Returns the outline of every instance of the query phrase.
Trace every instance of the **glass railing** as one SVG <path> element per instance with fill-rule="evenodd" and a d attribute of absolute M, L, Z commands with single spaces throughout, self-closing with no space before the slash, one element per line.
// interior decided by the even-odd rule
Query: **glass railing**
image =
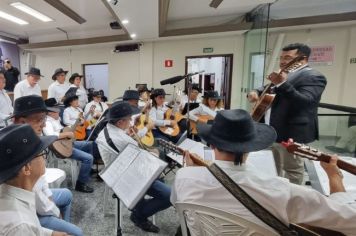
<path fill-rule="evenodd" d="M 344 106 L 335 105 L 331 104 L 320 103 L 318 111 L 319 127 L 319 140 L 315 141 L 310 145 L 322 151 L 329 153 L 335 153 L 341 156 L 348 156 L 355 157 L 356 151 L 356 108 Z"/>

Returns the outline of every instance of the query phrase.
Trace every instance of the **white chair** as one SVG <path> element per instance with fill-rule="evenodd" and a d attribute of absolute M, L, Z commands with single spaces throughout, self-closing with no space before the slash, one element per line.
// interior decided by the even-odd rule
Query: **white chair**
<path fill-rule="evenodd" d="M 73 189 L 75 188 L 79 173 L 80 167 L 80 162 L 70 158 L 64 159 L 59 158 L 50 150 L 49 150 L 47 167 L 51 167 L 58 168 L 58 165 L 59 161 L 65 164 L 69 163 L 70 164 L 71 174 L 72 187 Z"/>
<path fill-rule="evenodd" d="M 97 143 L 100 154 L 103 160 L 105 166 L 112 162 L 119 154 L 114 150 L 112 148 L 102 144 L 99 142 Z M 119 205 L 117 200 L 116 202 L 115 200 L 115 232 L 117 232 L 118 219 L 120 223 L 120 227 L 122 228 L 122 221 L 123 217 L 122 212 L 124 204 L 120 201 Z M 106 216 L 108 201 L 111 194 L 109 193 L 113 193 L 113 192 L 109 186 L 105 183 L 104 194 L 104 201 L 103 205 L 104 216 Z M 155 225 L 155 216 L 151 217 L 153 222 Z M 119 217 L 117 214 L 119 206 L 120 208 L 120 213 Z"/>
<path fill-rule="evenodd" d="M 270 231 L 254 223 L 244 219 L 237 215 L 214 208 L 209 207 L 201 205 L 188 203 L 176 203 L 175 205 L 180 219 L 181 227 L 183 236 L 187 236 L 187 224 L 186 218 L 188 214 L 189 220 L 194 220 L 196 229 L 200 231 L 199 236 L 214 236 L 223 235 L 246 236 L 277 236 L 278 234 Z"/>
<path fill-rule="evenodd" d="M 45 174 L 45 178 L 47 182 L 48 183 L 50 188 L 59 188 L 66 177 L 66 173 L 62 170 L 57 168 L 46 168 Z"/>

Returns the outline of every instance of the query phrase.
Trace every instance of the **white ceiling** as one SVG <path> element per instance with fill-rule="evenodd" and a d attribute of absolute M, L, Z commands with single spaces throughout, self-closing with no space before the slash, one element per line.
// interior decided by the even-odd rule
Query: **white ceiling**
<path fill-rule="evenodd" d="M 126 33 L 124 30 L 112 30 L 108 24 L 117 18 L 120 20 L 128 19 L 130 23 L 124 26 L 129 34 L 135 33 L 137 35 L 134 41 L 141 41 L 160 40 L 159 33 L 159 0 L 119 0 L 116 5 L 113 4 L 114 0 L 111 0 L 109 4 L 116 16 L 114 18 L 105 6 L 108 0 L 60 0 L 86 20 L 84 24 L 79 24 L 50 5 L 43 0 L 0 0 L 0 8 L 1 10 L 30 22 L 30 24 L 21 26 L 7 21 L 0 17 L 0 34 L 4 33 L 29 39 L 30 43 L 64 40 L 67 39 L 67 35 L 56 28 L 58 27 L 64 30 L 68 33 L 68 39 L 75 39 L 115 35 L 122 35 Z M 239 0 L 223 0 L 217 9 L 209 7 L 211 0 L 170 0 L 166 30 L 219 25 L 237 23 L 241 22 L 243 16 L 260 4 L 270 3 L 274 2 L 271 7 L 271 18 L 276 19 L 339 13 L 356 11 L 356 0 Z M 44 23 L 14 8 L 9 3 L 20 1 L 49 16 L 55 20 L 51 22 Z"/>
<path fill-rule="evenodd" d="M 69 39 L 79 38 L 94 37 L 100 36 L 122 34 L 122 31 L 112 30 L 109 26 L 110 22 L 114 21 L 113 17 L 103 4 L 101 0 L 63 0 L 61 1 L 88 21 L 82 24 L 76 22 L 44 1 L 42 0 L 0 0 L 0 7 L 1 10 L 18 17 L 31 23 L 27 25 L 19 25 L 0 18 L 0 29 L 10 34 L 26 38 L 29 38 L 30 42 L 34 42 L 58 40 L 67 39 L 67 36 L 56 28 L 58 27 L 68 32 Z M 54 21 L 45 23 L 29 15 L 24 13 L 13 7 L 10 4 L 18 1 L 22 2 L 55 20 Z"/>

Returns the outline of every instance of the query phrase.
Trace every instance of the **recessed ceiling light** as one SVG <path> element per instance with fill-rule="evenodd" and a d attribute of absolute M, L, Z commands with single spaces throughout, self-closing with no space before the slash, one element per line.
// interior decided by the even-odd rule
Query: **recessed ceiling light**
<path fill-rule="evenodd" d="M 8 20 L 21 25 L 25 25 L 29 24 L 28 22 L 16 17 L 2 11 L 0 11 L 0 17 L 4 19 Z"/>
<path fill-rule="evenodd" d="M 130 34 L 131 38 L 135 38 L 136 36 L 136 34 L 131 34 L 131 36 Z"/>
<path fill-rule="evenodd" d="M 126 20 L 122 20 L 122 24 L 126 25 L 127 24 L 129 23 L 129 20 L 125 19 Z"/>
<path fill-rule="evenodd" d="M 20 2 L 14 2 L 16 3 L 11 3 L 10 5 L 32 16 L 44 22 L 47 22 L 52 21 L 54 20 L 45 15 L 32 8 L 27 5 L 24 4 Z"/>

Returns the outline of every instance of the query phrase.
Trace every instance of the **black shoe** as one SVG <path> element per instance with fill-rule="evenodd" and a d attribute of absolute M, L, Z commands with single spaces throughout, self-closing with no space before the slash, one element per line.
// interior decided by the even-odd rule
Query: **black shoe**
<path fill-rule="evenodd" d="M 341 148 L 334 146 L 326 146 L 325 148 L 331 151 L 338 153 L 348 153 L 349 151 L 347 149 Z"/>
<path fill-rule="evenodd" d="M 147 219 L 140 221 L 137 217 L 136 218 L 132 212 L 130 219 L 135 225 L 136 226 L 147 232 L 158 233 L 160 231 L 159 227 L 158 227 L 152 223 L 152 222 Z"/>
<path fill-rule="evenodd" d="M 80 183 L 82 182 L 77 182 L 76 185 L 75 190 L 81 192 L 87 193 L 91 193 L 95 190 L 94 189 L 90 187 L 86 184 Z"/>
<path fill-rule="evenodd" d="M 97 171 L 99 170 L 95 169 L 92 168 L 90 172 L 90 174 L 97 174 L 99 172 Z"/>

